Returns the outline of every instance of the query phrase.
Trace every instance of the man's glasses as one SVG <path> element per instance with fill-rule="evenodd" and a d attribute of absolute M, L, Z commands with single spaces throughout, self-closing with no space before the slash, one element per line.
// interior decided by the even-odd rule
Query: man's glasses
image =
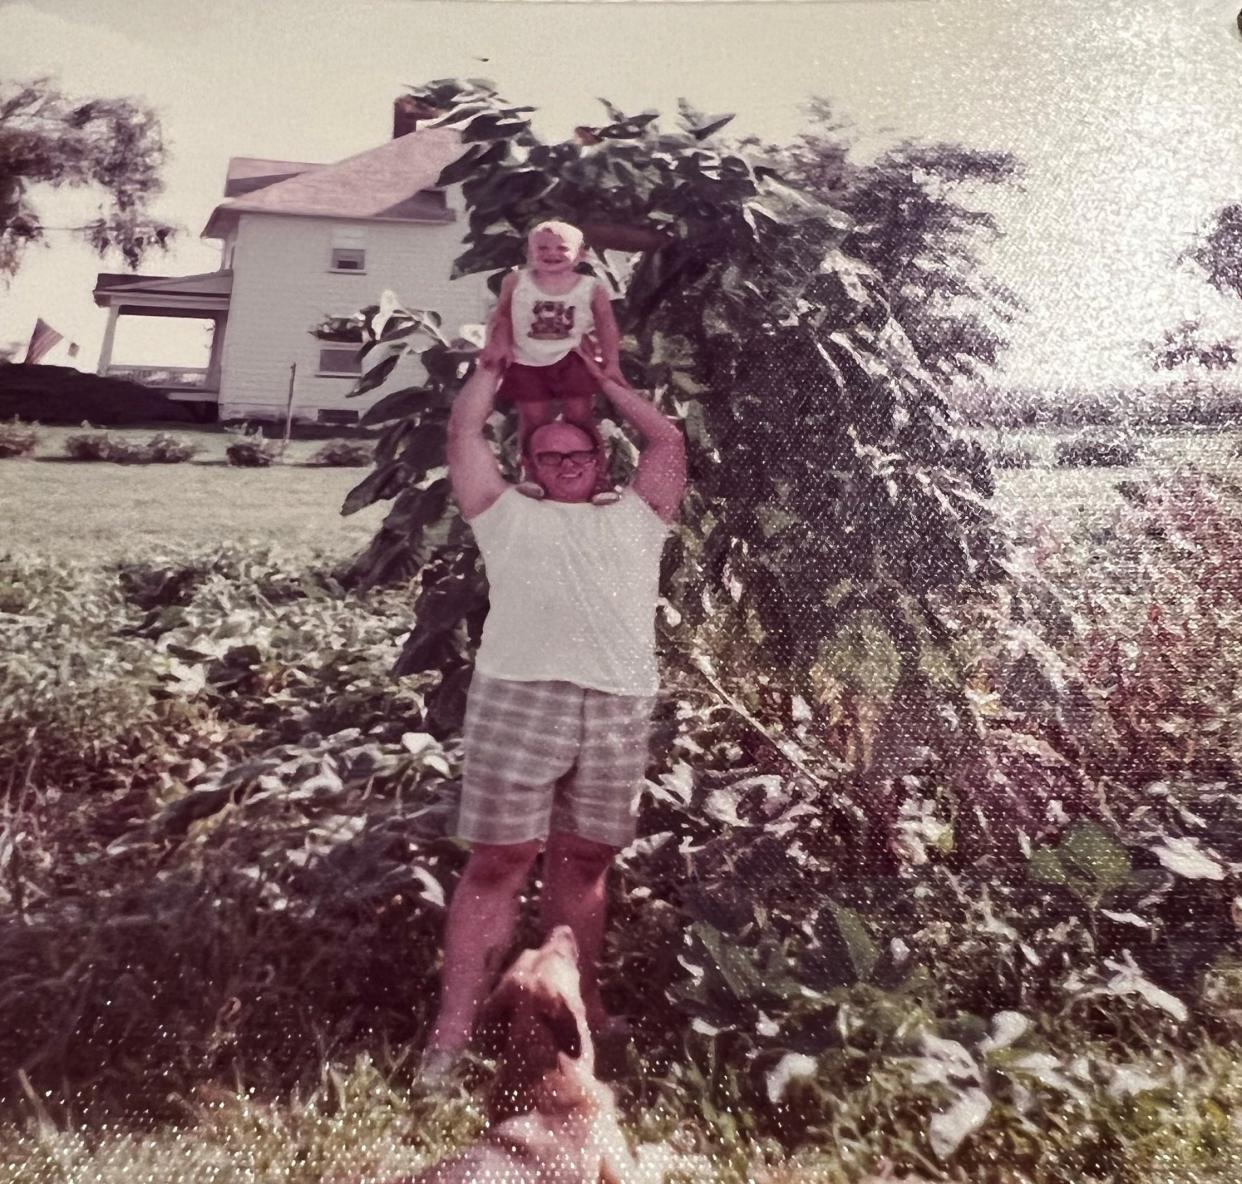
<path fill-rule="evenodd" d="M 567 460 L 577 466 L 586 466 L 596 458 L 597 449 L 586 449 L 567 452 L 551 451 L 539 451 L 534 454 L 534 459 L 539 466 L 549 468 L 562 466 Z"/>

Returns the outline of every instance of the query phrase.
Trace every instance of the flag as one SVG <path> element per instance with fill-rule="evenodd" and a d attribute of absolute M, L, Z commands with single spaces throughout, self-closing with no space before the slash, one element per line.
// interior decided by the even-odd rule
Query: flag
<path fill-rule="evenodd" d="M 28 346 L 25 359 L 25 364 L 34 364 L 39 362 L 56 344 L 62 340 L 62 335 L 54 329 L 41 318 L 37 318 Z"/>

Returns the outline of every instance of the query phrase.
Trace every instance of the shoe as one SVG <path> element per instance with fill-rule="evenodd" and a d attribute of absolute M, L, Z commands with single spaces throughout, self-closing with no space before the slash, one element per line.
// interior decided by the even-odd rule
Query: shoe
<path fill-rule="evenodd" d="M 537 500 L 542 499 L 546 497 L 546 492 L 541 485 L 535 482 L 527 481 L 516 483 L 516 488 L 518 492 L 527 497 Z"/>

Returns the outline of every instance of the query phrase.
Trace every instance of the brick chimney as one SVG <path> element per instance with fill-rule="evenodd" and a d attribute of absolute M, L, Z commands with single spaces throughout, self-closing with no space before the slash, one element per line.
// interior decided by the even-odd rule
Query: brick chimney
<path fill-rule="evenodd" d="M 440 109 L 413 95 L 398 96 L 393 105 L 393 127 L 392 138 L 395 139 L 418 130 L 418 124 L 436 117 L 442 113 Z"/>

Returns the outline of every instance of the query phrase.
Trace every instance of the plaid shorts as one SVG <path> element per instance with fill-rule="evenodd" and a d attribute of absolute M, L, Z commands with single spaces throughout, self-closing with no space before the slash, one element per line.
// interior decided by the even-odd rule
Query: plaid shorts
<path fill-rule="evenodd" d="M 621 849 L 634 839 L 637 807 L 648 758 L 648 741 L 654 696 L 627 696 L 610 694 L 561 681 L 513 681 L 490 678 L 475 671 L 469 690 L 463 733 L 464 771 L 457 835 L 465 840 L 491 844 L 513 844 L 546 838 L 551 831 L 566 832 Z"/>

